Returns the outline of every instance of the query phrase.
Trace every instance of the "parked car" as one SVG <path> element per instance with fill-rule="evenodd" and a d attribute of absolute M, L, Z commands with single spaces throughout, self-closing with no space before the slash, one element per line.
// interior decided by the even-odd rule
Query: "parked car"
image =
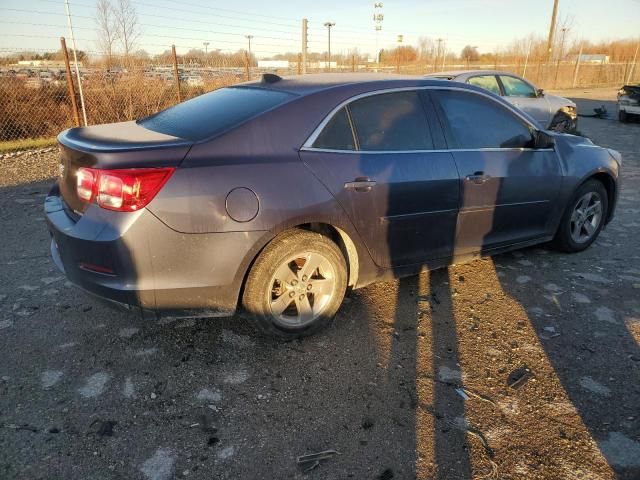
<path fill-rule="evenodd" d="M 618 152 L 596 146 L 586 138 L 539 130 L 533 119 L 499 97 L 475 86 L 421 78 L 366 74 L 314 75 L 285 78 L 266 74 L 262 80 L 215 90 L 137 121 L 68 129 L 59 135 L 60 176 L 44 202 L 53 260 L 72 282 L 97 296 L 145 313 L 210 317 L 231 315 L 240 304 L 266 331 L 287 338 L 310 334 L 327 324 L 340 307 L 346 289 L 474 258 L 553 240 L 562 250 L 575 253 L 588 247 L 612 218 L 616 204 L 621 157 Z"/>
<path fill-rule="evenodd" d="M 618 92 L 617 99 L 618 117 L 620 122 L 628 122 L 631 118 L 640 116 L 640 84 L 636 85 L 624 85 Z"/>
<path fill-rule="evenodd" d="M 572 101 L 562 97 L 551 95 L 536 87 L 523 78 L 508 72 L 489 70 L 471 70 L 467 71 L 441 72 L 427 75 L 428 78 L 436 78 L 456 81 L 473 85 L 486 89 L 502 97 L 510 103 L 524 111 L 534 118 L 540 128 L 571 133 L 577 129 L 577 111 L 576 104 Z"/>

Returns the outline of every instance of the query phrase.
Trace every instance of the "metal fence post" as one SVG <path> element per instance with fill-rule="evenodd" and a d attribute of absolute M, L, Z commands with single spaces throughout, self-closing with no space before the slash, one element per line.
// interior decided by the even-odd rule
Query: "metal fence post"
<path fill-rule="evenodd" d="M 308 20 L 305 18 L 303 18 L 302 23 L 302 62 L 301 73 L 306 75 L 307 71 L 307 60 L 308 38 Z"/>
<path fill-rule="evenodd" d="M 79 112 L 76 97 L 75 89 L 72 76 L 70 64 L 66 42 L 64 37 L 60 37 L 61 48 L 64 56 L 65 65 L 66 73 L 66 79 L 68 87 L 68 91 L 71 103 L 71 108 L 75 123 L 77 127 L 81 127 Z"/>
<path fill-rule="evenodd" d="M 250 60 L 247 51 L 244 52 L 245 68 L 245 72 L 247 81 L 249 81 L 251 80 L 251 76 L 249 62 Z"/>
<path fill-rule="evenodd" d="M 582 56 L 583 48 L 583 42 L 581 42 L 579 52 L 576 61 L 573 78 L 572 84 L 572 88 L 575 88 L 577 81 L 580 65 L 580 61 Z"/>
<path fill-rule="evenodd" d="M 177 94 L 178 102 L 179 104 L 182 100 L 179 75 L 177 61 L 177 57 L 176 52 L 175 45 L 172 45 L 172 54 L 174 73 L 177 89 Z"/>

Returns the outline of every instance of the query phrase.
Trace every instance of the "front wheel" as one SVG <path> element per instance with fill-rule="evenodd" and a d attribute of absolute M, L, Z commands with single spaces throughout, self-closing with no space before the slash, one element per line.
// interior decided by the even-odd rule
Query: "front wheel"
<path fill-rule="evenodd" d="M 575 133 L 577 129 L 577 119 L 571 118 L 571 116 L 565 112 L 559 111 L 553 118 L 549 129 L 561 133 Z"/>
<path fill-rule="evenodd" d="M 619 110 L 618 114 L 618 118 L 621 123 L 627 123 L 629 120 L 627 112 L 624 110 Z"/>
<path fill-rule="evenodd" d="M 279 235 L 264 249 L 255 262 L 246 281 L 243 298 L 244 308 L 257 322 L 260 327 L 268 333 L 283 338 L 295 338 L 312 334 L 326 326 L 335 315 L 341 304 L 345 293 L 347 281 L 347 271 L 344 257 L 336 244 L 326 237 L 317 233 L 301 230 L 294 230 Z"/>
<path fill-rule="evenodd" d="M 579 187 L 572 197 L 564 213 L 554 241 L 555 245 L 561 250 L 572 253 L 581 251 L 587 248 L 595 241 L 603 226 L 608 210 L 608 199 L 607 192 L 602 183 L 596 180 L 589 180 Z"/>

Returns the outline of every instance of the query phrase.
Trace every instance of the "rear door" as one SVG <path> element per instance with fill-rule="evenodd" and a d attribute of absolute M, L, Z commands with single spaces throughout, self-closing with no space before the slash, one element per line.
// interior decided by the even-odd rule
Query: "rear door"
<path fill-rule="evenodd" d="M 524 111 L 534 118 L 541 129 L 546 129 L 551 120 L 551 115 L 549 101 L 543 96 L 538 96 L 536 90 L 533 86 L 519 78 L 508 75 L 498 75 L 504 94 L 504 98 L 510 103 Z"/>
<path fill-rule="evenodd" d="M 442 150 L 444 140 L 440 127 L 432 129 L 429 124 L 435 121 L 435 113 L 429 101 L 425 103 L 419 91 L 406 90 L 376 94 L 355 100 L 337 112 L 326 124 L 319 135 L 310 139 L 311 144 L 302 149 L 301 158 L 315 174 L 331 191 L 350 217 L 376 263 L 382 267 L 392 267 L 426 262 L 431 259 L 451 256 L 457 215 L 459 188 L 458 175 L 452 153 Z"/>
<path fill-rule="evenodd" d="M 549 219 L 553 201 L 559 193 L 562 175 L 558 159 L 553 149 L 535 149 L 533 143 L 533 132 L 531 126 L 509 109 L 492 98 L 476 92 L 444 89 L 432 91 L 442 122 L 460 174 L 460 209 L 455 244 L 455 254 L 465 254 L 517 243 L 550 235 Z"/>

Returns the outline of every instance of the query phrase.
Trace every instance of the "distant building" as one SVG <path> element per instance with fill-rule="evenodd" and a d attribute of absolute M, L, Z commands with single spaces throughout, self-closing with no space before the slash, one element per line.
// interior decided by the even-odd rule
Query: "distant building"
<path fill-rule="evenodd" d="M 609 63 L 609 56 L 604 54 L 581 54 L 580 57 L 580 63 L 587 63 L 598 64 Z M 570 61 L 576 61 L 578 57 L 576 54 L 570 57 Z"/>
<path fill-rule="evenodd" d="M 258 60 L 258 68 L 271 69 L 288 69 L 290 65 L 289 66 L 289 61 L 285 60 Z"/>
<path fill-rule="evenodd" d="M 337 62 L 333 61 L 330 62 L 326 61 L 319 61 L 317 62 L 312 62 L 308 64 L 309 68 L 316 69 L 325 69 L 330 68 L 334 69 L 338 67 Z"/>

